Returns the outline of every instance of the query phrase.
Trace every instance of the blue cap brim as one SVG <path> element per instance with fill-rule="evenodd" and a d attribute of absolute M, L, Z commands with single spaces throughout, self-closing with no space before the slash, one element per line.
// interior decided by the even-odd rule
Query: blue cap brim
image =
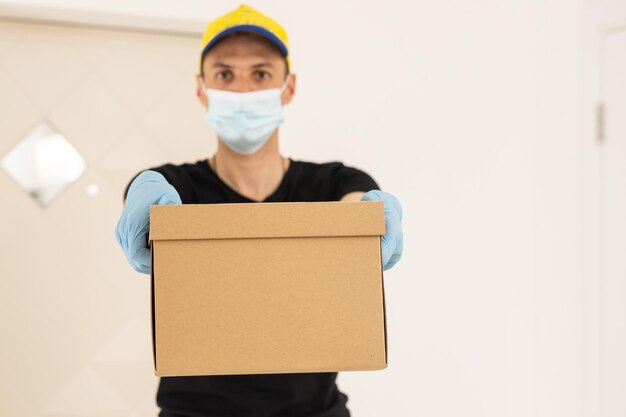
<path fill-rule="evenodd" d="M 262 27 L 254 25 L 237 25 L 226 29 L 221 32 L 210 41 L 203 49 L 201 55 L 202 56 L 213 46 L 227 35 L 238 32 L 252 32 L 262 36 L 275 44 L 280 49 L 284 56 L 287 56 L 288 52 L 287 48 L 283 42 L 275 35 L 273 33 Z"/>

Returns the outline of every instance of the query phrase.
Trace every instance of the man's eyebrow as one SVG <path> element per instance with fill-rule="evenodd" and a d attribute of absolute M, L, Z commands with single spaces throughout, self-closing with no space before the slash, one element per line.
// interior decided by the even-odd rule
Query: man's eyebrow
<path fill-rule="evenodd" d="M 268 62 L 260 62 L 262 63 L 255 64 L 251 66 L 252 68 L 269 67 L 274 67 L 272 63 Z M 233 66 L 222 62 L 216 62 L 211 66 L 214 67 L 233 68 Z"/>
<path fill-rule="evenodd" d="M 219 67 L 232 68 L 232 66 L 221 62 L 215 62 L 212 67 Z"/>

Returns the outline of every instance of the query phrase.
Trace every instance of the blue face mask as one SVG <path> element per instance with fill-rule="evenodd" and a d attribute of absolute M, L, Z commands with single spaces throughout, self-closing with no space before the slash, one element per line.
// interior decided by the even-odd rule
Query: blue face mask
<path fill-rule="evenodd" d="M 208 98 L 208 109 L 203 121 L 217 132 L 219 138 L 233 151 L 243 154 L 252 154 L 264 145 L 278 126 L 284 119 L 282 112 L 281 95 L 287 83 L 286 81 L 283 87 L 247 92 L 237 92 L 205 88 L 205 92 Z"/>

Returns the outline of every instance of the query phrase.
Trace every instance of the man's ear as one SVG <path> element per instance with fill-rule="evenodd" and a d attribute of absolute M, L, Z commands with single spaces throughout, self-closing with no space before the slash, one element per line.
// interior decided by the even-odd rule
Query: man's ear
<path fill-rule="evenodd" d="M 195 77 L 196 79 L 196 96 L 197 96 L 200 103 L 206 108 L 208 107 L 208 100 L 205 93 L 202 75 L 198 73 Z"/>
<path fill-rule="evenodd" d="M 289 76 L 288 82 L 281 96 L 281 101 L 282 105 L 284 105 L 288 104 L 292 101 L 294 94 L 295 96 L 296 80 L 296 74 L 292 72 Z"/>

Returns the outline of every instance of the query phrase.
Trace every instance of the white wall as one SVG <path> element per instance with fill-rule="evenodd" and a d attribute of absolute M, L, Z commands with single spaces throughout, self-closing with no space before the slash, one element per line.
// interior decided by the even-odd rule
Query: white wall
<path fill-rule="evenodd" d="M 596 247 L 594 189 L 598 150 L 593 137 L 593 111 L 599 83 L 596 63 L 598 27 L 626 18 L 625 1 L 478 1 L 412 2 L 395 0 L 383 2 L 343 1 L 248 1 L 285 25 L 290 36 L 293 68 L 298 75 L 298 95 L 288 110 L 281 136 L 283 151 L 294 158 L 317 160 L 337 159 L 369 171 L 384 189 L 397 195 L 404 206 L 405 257 L 386 277 L 389 341 L 389 369 L 373 373 L 343 373 L 339 380 L 355 416 L 465 416 L 552 417 L 597 416 L 597 394 L 594 341 L 596 304 L 589 298 L 595 287 Z M 207 20 L 236 6 L 231 1 L 171 0 L 95 0 L 1 1 L 3 7 L 33 5 L 58 10 L 65 8 L 166 17 L 192 21 Z"/>

